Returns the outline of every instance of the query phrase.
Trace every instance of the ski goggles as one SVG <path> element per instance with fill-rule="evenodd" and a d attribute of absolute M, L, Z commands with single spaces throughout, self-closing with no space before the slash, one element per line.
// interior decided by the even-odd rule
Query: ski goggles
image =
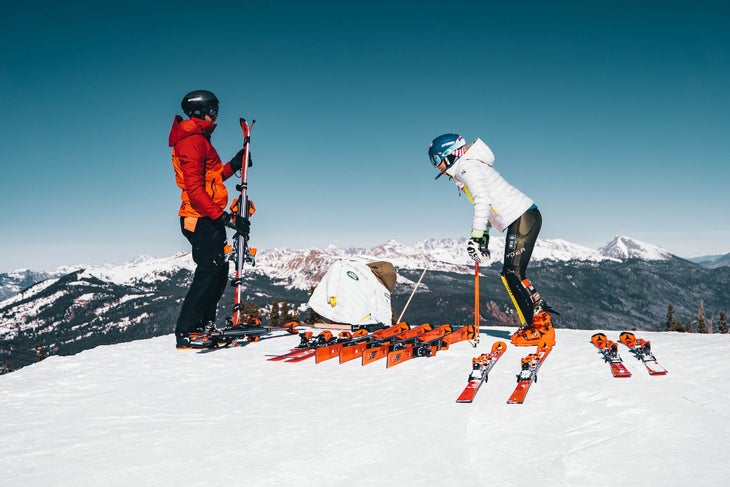
<path fill-rule="evenodd" d="M 444 153 L 438 153 L 430 156 L 431 161 L 433 166 L 438 166 L 445 157 Z"/>
<path fill-rule="evenodd" d="M 449 167 L 460 157 L 464 154 L 466 148 L 465 144 L 462 140 L 461 143 L 457 143 L 442 152 L 437 153 L 430 156 L 430 159 L 434 167 L 438 166 L 442 161 L 446 160 L 447 167 Z"/>
<path fill-rule="evenodd" d="M 457 156 L 453 154 L 440 153 L 442 154 L 436 154 L 431 156 L 431 160 L 434 167 L 437 167 L 442 162 L 446 162 L 446 168 L 450 167 L 455 161 L 457 158 Z"/>
<path fill-rule="evenodd" d="M 219 107 L 218 104 L 209 104 L 207 108 L 207 113 L 212 119 L 216 119 L 218 115 L 218 111 Z"/>

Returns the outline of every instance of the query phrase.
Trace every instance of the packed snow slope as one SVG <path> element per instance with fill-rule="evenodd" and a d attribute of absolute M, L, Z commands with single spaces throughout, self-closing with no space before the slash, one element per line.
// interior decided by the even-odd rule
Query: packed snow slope
<path fill-rule="evenodd" d="M 667 376 L 651 377 L 622 344 L 620 351 L 633 377 L 615 380 L 589 340 L 592 330 L 557 330 L 557 343 L 522 406 L 505 402 L 514 387 L 521 357 L 533 349 L 509 347 L 471 405 L 454 403 L 466 380 L 474 353 L 487 351 L 495 340 L 509 340 L 510 328 L 484 328 L 477 350 L 464 341 L 430 358 L 417 358 L 386 370 L 383 360 L 364 367 L 355 361 L 340 366 L 335 359 L 316 365 L 313 360 L 296 364 L 265 361 L 267 355 L 283 353 L 299 341 L 295 335 L 205 354 L 175 350 L 171 336 L 96 348 L 73 356 L 55 357 L 0 377 L 0 477 L 4 486 L 278 486 L 575 486 L 726 486 L 730 480 L 726 457 L 730 432 L 729 336 L 664 333 L 640 333 L 651 341 L 658 360 L 670 370 Z M 618 333 L 608 331 L 609 338 L 617 340 Z"/>

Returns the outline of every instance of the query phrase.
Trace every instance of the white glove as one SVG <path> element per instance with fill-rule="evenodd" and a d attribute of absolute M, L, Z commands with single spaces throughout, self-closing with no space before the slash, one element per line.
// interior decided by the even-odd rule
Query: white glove
<path fill-rule="evenodd" d="M 490 253 L 488 249 L 488 238 L 481 237 L 483 238 L 472 238 L 468 241 L 467 246 L 467 251 L 469 255 L 475 262 L 479 263 L 483 263 L 488 261 L 490 257 Z"/>

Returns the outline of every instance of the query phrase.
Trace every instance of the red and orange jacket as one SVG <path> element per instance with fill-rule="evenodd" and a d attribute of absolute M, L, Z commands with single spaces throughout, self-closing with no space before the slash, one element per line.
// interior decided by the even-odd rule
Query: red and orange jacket
<path fill-rule="evenodd" d="M 186 228 L 194 227 L 198 217 L 220 218 L 228 202 L 227 190 L 223 182 L 234 174 L 229 162 L 224 165 L 210 141 L 211 134 L 217 128 L 215 123 L 195 118 L 185 119 L 178 115 L 174 118 L 169 137 L 169 145 L 172 149 L 172 160 L 177 185 L 182 191 L 181 196 L 182 202 L 178 215 L 186 218 Z"/>

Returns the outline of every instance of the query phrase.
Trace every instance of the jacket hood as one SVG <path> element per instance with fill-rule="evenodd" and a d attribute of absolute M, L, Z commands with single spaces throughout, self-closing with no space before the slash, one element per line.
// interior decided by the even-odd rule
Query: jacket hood
<path fill-rule="evenodd" d="M 171 128 L 168 141 L 169 147 L 173 147 L 181 140 L 186 137 L 197 134 L 203 135 L 208 139 L 216 127 L 215 123 L 196 118 L 186 119 L 179 115 L 176 115 Z"/>
<path fill-rule="evenodd" d="M 490 148 L 479 137 L 469 145 L 467 150 L 460 158 L 456 160 L 454 164 L 445 171 L 446 174 L 452 177 L 457 173 L 460 163 L 469 160 L 477 160 L 491 167 L 494 165 L 495 159 L 494 155 Z"/>

